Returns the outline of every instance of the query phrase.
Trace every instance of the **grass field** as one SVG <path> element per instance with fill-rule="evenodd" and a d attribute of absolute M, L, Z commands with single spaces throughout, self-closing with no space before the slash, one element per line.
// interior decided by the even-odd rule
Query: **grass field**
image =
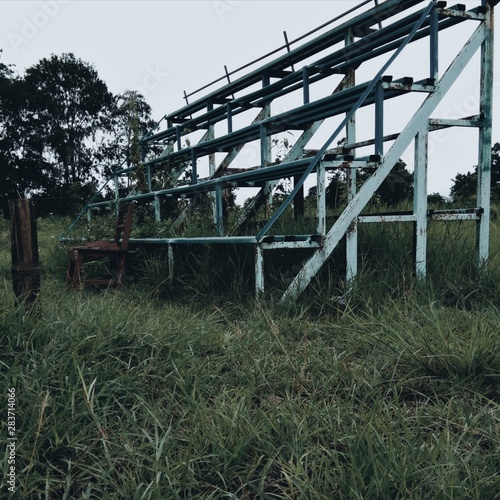
<path fill-rule="evenodd" d="M 311 499 L 500 499 L 500 222 L 492 226 L 492 264 L 479 278 L 472 263 L 474 227 L 463 223 L 431 226 L 429 283 L 415 284 L 410 271 L 406 241 L 412 236 L 396 225 L 361 234 L 361 276 L 342 307 L 330 299 L 343 289 L 324 272 L 297 304 L 278 305 L 271 294 L 256 301 L 252 296 L 251 276 L 211 292 L 210 276 L 200 257 L 196 273 L 190 282 L 185 272 L 172 289 L 164 281 L 164 265 L 160 258 L 148 255 L 147 264 L 134 270 L 134 282 L 121 291 L 68 291 L 64 284 L 65 251 L 57 242 L 65 220 L 40 220 L 39 237 L 43 276 L 39 315 L 15 306 L 10 277 L 10 248 L 7 222 L 1 220 L 0 277 L 0 313 L 2 412 L 7 415 L 8 388 L 16 389 L 16 491 L 11 498 L 70 499 L 282 498 Z M 7 448 L 0 459 L 2 473 L 0 498 L 9 498 Z"/>

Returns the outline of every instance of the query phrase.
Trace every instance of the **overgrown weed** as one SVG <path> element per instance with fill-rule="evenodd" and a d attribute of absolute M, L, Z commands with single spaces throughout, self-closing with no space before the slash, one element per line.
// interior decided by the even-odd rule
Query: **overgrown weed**
<path fill-rule="evenodd" d="M 417 282 L 410 271 L 397 266 L 407 263 L 407 246 L 402 257 L 396 258 L 397 248 L 390 248 L 385 259 L 381 248 L 362 262 L 360 277 L 351 287 L 336 279 L 334 263 L 324 281 L 319 278 L 299 302 L 277 304 L 271 293 L 254 299 L 252 278 L 240 285 L 231 273 L 246 256 L 234 255 L 225 261 L 220 276 L 209 276 L 217 256 L 185 256 L 185 274 L 174 276 L 173 287 L 163 257 L 150 256 L 130 286 L 118 291 L 66 290 L 64 283 L 65 256 L 46 230 L 40 248 L 44 265 L 40 316 L 14 305 L 5 247 L 1 248 L 0 325 L 2 387 L 16 387 L 16 445 L 17 497 L 24 498 L 415 498 L 498 498 L 500 449 L 499 377 L 500 373 L 498 282 L 495 265 L 480 278 L 468 272 L 467 254 L 437 281 L 433 272 L 426 283 Z M 446 287 L 454 283 L 457 300 L 445 301 Z M 6 454 L 0 460 L 1 478 L 6 478 Z M 189 266 L 201 274 L 192 281 Z M 401 246 L 408 237 L 401 231 Z M 5 479 L 0 488 L 7 493 Z"/>

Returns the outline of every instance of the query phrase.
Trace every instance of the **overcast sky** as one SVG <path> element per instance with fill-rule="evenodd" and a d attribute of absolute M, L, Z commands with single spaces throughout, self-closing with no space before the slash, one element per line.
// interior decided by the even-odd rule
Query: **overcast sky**
<path fill-rule="evenodd" d="M 272 0 L 140 1 L 80 1 L 76 0 L 14 1 L 0 0 L 0 34 L 1 62 L 12 65 L 20 73 L 44 57 L 70 52 L 94 66 L 114 94 L 130 90 L 140 90 L 152 107 L 155 120 L 183 106 L 183 91 L 188 93 L 223 75 L 225 64 L 230 71 L 284 44 L 283 30 L 292 40 L 357 5 L 360 1 L 319 0 L 299 1 Z M 456 173 L 469 171 L 477 160 L 477 130 L 448 131 L 431 140 L 432 155 L 430 164 L 429 191 L 448 195 L 452 179 Z M 474 113 L 477 102 L 477 68 L 465 75 L 459 87 L 440 108 L 443 115 L 465 116 Z M 440 48 L 446 61 L 446 49 L 453 56 L 463 41 L 443 35 Z M 387 133 L 400 131 L 389 127 L 396 122 L 400 112 L 388 106 Z M 422 57 L 418 50 L 404 59 L 411 77 L 412 57 Z M 500 128 L 494 120 L 493 141 L 500 142 Z M 411 166 L 413 153 L 409 150 L 403 159 Z M 495 115 L 499 117 L 498 90 L 495 94 Z M 477 1 L 464 2 L 469 8 L 481 4 Z M 470 34 L 472 27 L 464 30 L 464 38 Z"/>

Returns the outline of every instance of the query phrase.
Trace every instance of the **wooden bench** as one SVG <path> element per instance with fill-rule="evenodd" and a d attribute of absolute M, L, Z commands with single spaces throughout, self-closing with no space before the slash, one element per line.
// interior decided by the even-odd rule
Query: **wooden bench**
<path fill-rule="evenodd" d="M 66 284 L 78 289 L 86 285 L 92 285 L 106 287 L 118 287 L 123 284 L 125 277 L 125 267 L 128 250 L 128 244 L 131 231 L 134 208 L 134 204 L 120 204 L 114 233 L 114 237 L 112 241 L 106 240 L 95 241 L 73 246 L 68 249 L 69 256 L 67 268 Z M 109 277 L 101 279 L 82 279 L 81 275 L 83 264 L 103 259 L 110 259 L 109 272 Z"/>

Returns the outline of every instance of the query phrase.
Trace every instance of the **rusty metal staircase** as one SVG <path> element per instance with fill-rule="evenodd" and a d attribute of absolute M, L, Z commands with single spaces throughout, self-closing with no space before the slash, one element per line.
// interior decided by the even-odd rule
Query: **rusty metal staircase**
<path fill-rule="evenodd" d="M 368 222 L 409 222 L 414 225 L 416 241 L 416 274 L 423 278 L 426 272 L 427 223 L 431 219 L 477 221 L 478 260 L 481 265 L 488 259 L 493 68 L 493 11 L 495 2 L 484 0 L 471 10 L 460 4 L 448 7 L 445 1 L 388 0 L 368 9 L 363 1 L 358 13 L 331 28 L 269 61 L 211 91 L 172 113 L 165 115 L 166 128 L 141 139 L 145 151 L 150 145 L 161 146 L 163 153 L 150 157 L 144 154 L 143 167 L 150 191 L 116 198 L 113 202 L 134 201 L 152 204 L 159 221 L 161 197 L 198 199 L 209 194 L 213 201 L 214 236 L 147 239 L 148 243 L 168 245 L 170 268 L 174 269 L 174 248 L 184 244 L 241 244 L 255 246 L 255 283 L 257 294 L 264 291 L 264 255 L 268 250 L 305 248 L 313 251 L 284 294 L 283 299 L 299 297 L 345 236 L 347 281 L 353 281 L 357 272 L 357 225 Z M 479 133 L 477 206 L 472 210 L 456 210 L 452 212 L 429 212 L 427 205 L 428 134 L 447 127 L 476 127 Z M 362 211 L 403 154 L 413 143 L 415 152 L 414 175 L 414 207 L 410 214 L 364 215 Z M 432 116 L 437 107 L 478 51 L 481 59 L 478 81 L 480 88 L 480 107 L 476 115 L 452 120 Z M 313 179 L 316 185 L 316 231 L 312 234 L 273 234 L 273 228 L 289 206 L 294 204 L 299 213 L 304 195 L 304 185 Z M 327 226 L 325 198 L 327 172 L 340 168 L 347 172 L 349 191 L 346 207 L 331 227 Z M 387 135 L 384 130 L 384 103 L 411 93 L 425 95 L 400 133 Z M 268 200 L 278 183 L 286 178 L 294 178 L 294 187 L 265 223 L 252 235 L 239 236 L 239 229 Z M 441 31 L 458 29 L 465 23 L 474 23 L 474 31 L 441 75 L 439 44 Z M 230 227 L 225 227 L 222 196 L 225 188 L 259 188 L 238 220 Z M 404 57 L 408 47 L 417 42 L 426 46 L 424 55 L 413 62 L 413 76 L 389 76 L 392 63 Z M 293 130 L 298 136 L 280 161 L 272 161 L 271 144 L 276 135 Z M 373 111 L 372 131 L 370 140 L 356 141 L 356 114 L 363 109 Z M 241 169 L 232 167 L 249 145 L 259 152 L 253 162 L 247 161 Z M 152 191 L 152 178 L 165 171 L 174 184 Z M 374 172 L 358 190 L 356 180 L 357 169 L 369 167 Z M 272 110 L 285 97 L 298 104 L 274 114 Z M 374 75 L 358 83 L 360 76 L 368 72 L 374 61 L 380 68 Z M 117 186 L 119 177 L 130 175 L 133 169 L 116 169 L 113 175 Z M 331 82 L 332 93 L 313 98 L 324 86 L 321 82 Z M 324 145 L 318 149 L 306 149 L 309 142 L 322 136 Z M 340 148 L 331 145 L 343 135 L 346 141 Z M 183 184 L 178 180 L 188 172 L 190 182 Z M 179 224 L 190 215 L 187 208 L 178 220 Z M 208 169 L 206 177 L 199 177 L 203 168 Z M 94 202 L 88 209 L 104 205 Z M 326 140 L 320 133 L 328 128 Z"/>

